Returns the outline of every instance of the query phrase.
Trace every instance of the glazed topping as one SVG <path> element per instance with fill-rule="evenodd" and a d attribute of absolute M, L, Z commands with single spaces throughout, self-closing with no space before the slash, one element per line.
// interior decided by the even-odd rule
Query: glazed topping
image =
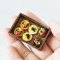
<path fill-rule="evenodd" d="M 15 27 L 14 34 L 18 36 L 22 36 L 23 32 L 23 30 L 19 27 L 17 27 L 16 29 Z"/>
<path fill-rule="evenodd" d="M 30 25 L 28 24 L 24 24 L 23 27 L 25 28 Z"/>
<path fill-rule="evenodd" d="M 26 41 L 31 41 L 32 39 L 32 35 L 27 32 L 23 34 L 23 40 Z"/>
<path fill-rule="evenodd" d="M 40 42 L 38 40 L 37 45 L 40 45 Z"/>
<path fill-rule="evenodd" d="M 23 20 L 20 24 L 21 28 L 25 30 L 29 28 L 30 24 L 28 20 Z"/>
<path fill-rule="evenodd" d="M 32 34 L 36 34 L 38 31 L 38 27 L 35 25 L 31 25 L 29 28 L 29 33 Z"/>
<path fill-rule="evenodd" d="M 40 28 L 39 32 L 40 36 L 44 36 L 46 32 L 44 28 Z"/>
<path fill-rule="evenodd" d="M 36 47 L 40 47 L 42 44 L 42 40 L 38 39 L 40 40 L 34 40 L 33 43 L 34 43 Z"/>

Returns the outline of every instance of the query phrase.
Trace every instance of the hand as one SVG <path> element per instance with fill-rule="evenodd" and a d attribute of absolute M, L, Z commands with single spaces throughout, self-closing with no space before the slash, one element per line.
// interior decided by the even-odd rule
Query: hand
<path fill-rule="evenodd" d="M 10 58 L 9 58 L 10 60 L 60 60 L 60 24 L 56 22 L 56 23 L 49 23 L 49 26 L 50 26 L 52 33 L 54 34 L 48 37 L 48 39 L 47 39 L 46 44 L 43 46 L 42 50 L 40 51 L 34 48 L 32 46 L 28 45 L 29 46 L 30 50 L 28 48 L 26 48 L 26 46 L 24 44 L 18 41 L 12 37 L 8 34 L 9 29 L 7 29 L 5 30 L 5 36 L 7 41 L 8 41 L 9 44 L 10 44 L 10 48 L 9 48 L 10 51 L 9 51 L 10 55 L 9 54 Z M 34 19 L 36 19 L 39 20 L 40 19 L 31 13 L 31 12 L 24 13 L 26 15 Z M 14 21 L 16 17 L 14 18 Z M 11 58 L 11 59 L 10 58 Z"/>

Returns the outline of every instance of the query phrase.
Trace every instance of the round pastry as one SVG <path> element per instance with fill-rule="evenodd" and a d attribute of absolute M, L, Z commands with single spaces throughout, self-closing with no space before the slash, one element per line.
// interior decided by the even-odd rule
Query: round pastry
<path fill-rule="evenodd" d="M 40 28 L 39 31 L 40 36 L 44 36 L 46 32 L 44 28 Z"/>
<path fill-rule="evenodd" d="M 18 28 L 15 28 L 14 33 L 16 36 L 22 36 L 23 35 L 23 31 L 20 27 L 16 27 Z"/>
<path fill-rule="evenodd" d="M 21 28 L 25 30 L 29 28 L 30 24 L 28 20 L 23 20 L 20 24 Z"/>
<path fill-rule="evenodd" d="M 23 34 L 23 40 L 26 41 L 31 41 L 32 39 L 32 35 L 27 32 Z"/>
<path fill-rule="evenodd" d="M 34 38 L 33 42 L 36 47 L 40 47 L 42 44 L 42 40 L 40 39 L 37 38 L 39 37 L 35 38 Z"/>
<path fill-rule="evenodd" d="M 35 25 L 31 25 L 29 28 L 29 33 L 32 34 L 36 34 L 38 31 L 38 27 Z"/>

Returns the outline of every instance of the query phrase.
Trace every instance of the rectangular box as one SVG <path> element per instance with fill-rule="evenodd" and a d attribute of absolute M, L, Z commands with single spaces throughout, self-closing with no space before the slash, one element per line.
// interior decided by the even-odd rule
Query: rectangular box
<path fill-rule="evenodd" d="M 45 43 L 48 36 L 50 32 L 50 29 L 47 25 L 40 21 L 35 20 L 21 13 L 19 15 L 12 26 L 9 32 L 9 34 L 17 39 L 17 40 L 25 42 L 29 44 L 38 49 L 41 49 L 44 44 Z"/>

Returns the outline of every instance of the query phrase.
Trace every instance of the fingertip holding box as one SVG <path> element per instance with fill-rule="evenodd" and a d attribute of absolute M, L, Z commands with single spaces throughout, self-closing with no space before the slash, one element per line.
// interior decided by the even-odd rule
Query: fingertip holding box
<path fill-rule="evenodd" d="M 21 13 L 20 13 L 12 26 L 9 32 L 9 34 L 17 39 L 17 40 L 22 41 L 29 44 L 38 49 L 41 49 L 46 42 L 48 36 L 51 30 L 50 29 L 47 25 L 42 22 L 41 23 L 41 19 L 38 23 L 38 21 L 31 18 Z"/>

